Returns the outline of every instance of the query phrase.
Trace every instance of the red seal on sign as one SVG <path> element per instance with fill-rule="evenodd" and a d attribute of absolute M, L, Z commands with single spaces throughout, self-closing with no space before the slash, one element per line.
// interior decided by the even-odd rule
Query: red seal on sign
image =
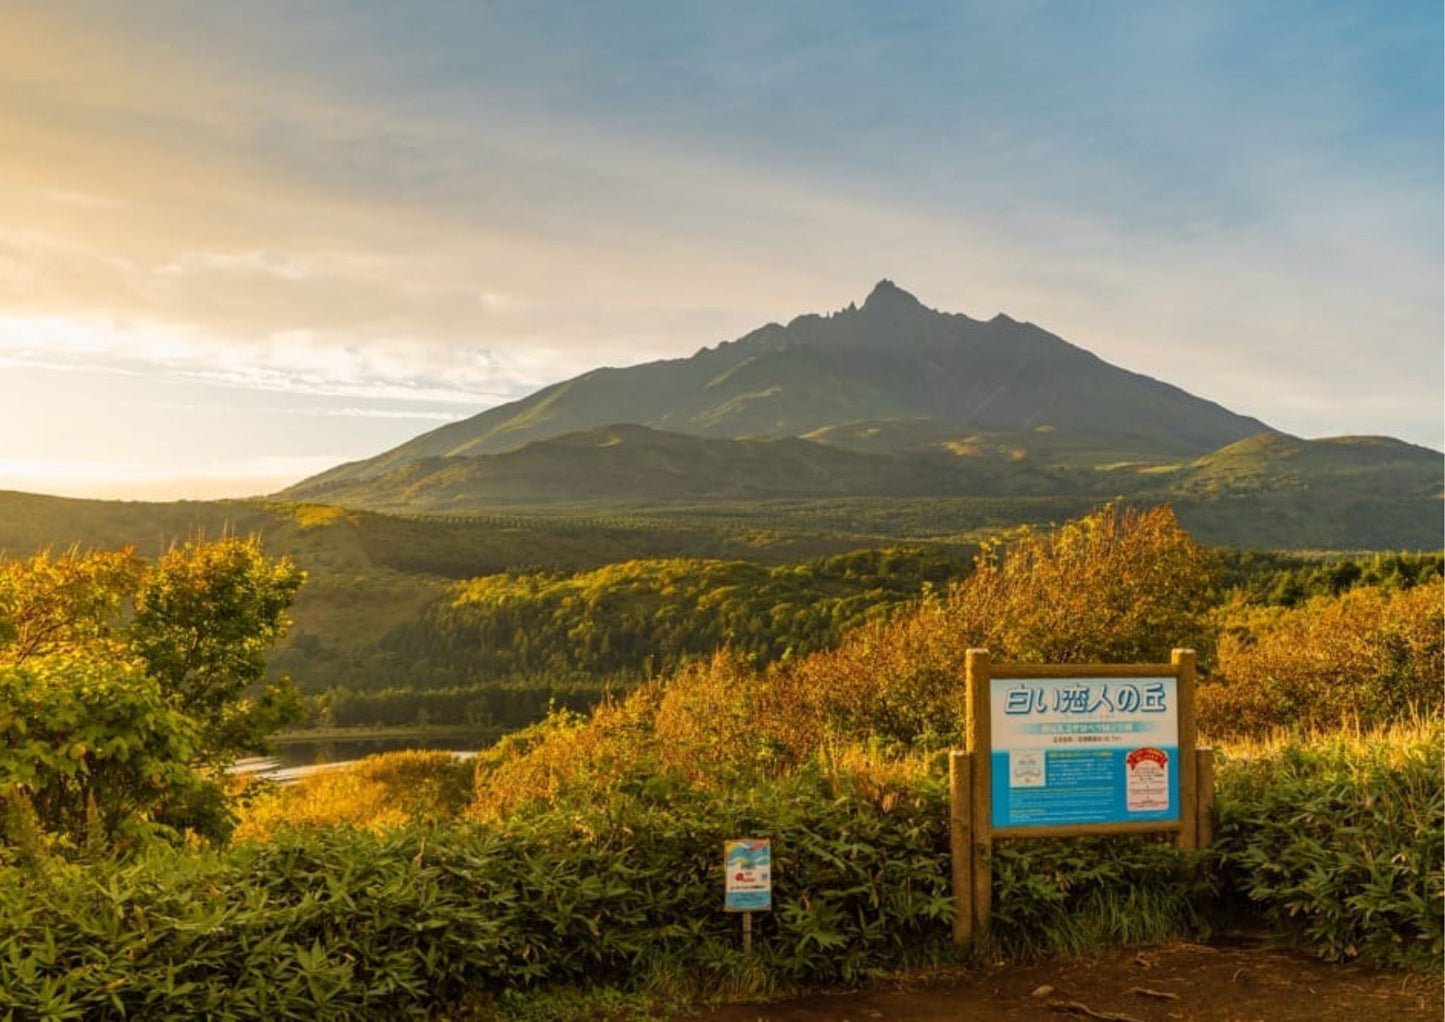
<path fill-rule="evenodd" d="M 1126 760 L 1128 766 L 1131 770 L 1136 768 L 1142 763 L 1148 761 L 1162 768 L 1167 768 L 1169 756 L 1161 749 L 1150 747 L 1145 747 L 1134 750 L 1127 755 Z"/>
<path fill-rule="evenodd" d="M 1161 749 L 1153 747 L 1141 747 L 1126 754 L 1126 809 L 1130 812 L 1166 812 L 1170 807 L 1169 764 L 1169 754 Z"/>

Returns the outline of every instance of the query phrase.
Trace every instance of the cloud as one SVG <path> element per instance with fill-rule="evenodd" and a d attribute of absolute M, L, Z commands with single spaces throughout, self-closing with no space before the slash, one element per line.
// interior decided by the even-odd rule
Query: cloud
<path fill-rule="evenodd" d="M 940 308 L 1030 319 L 1109 358 L 1302 433 L 1391 431 L 1440 445 L 1439 35 L 1405 19 L 1342 5 L 1145 4 L 1111 12 L 1036 2 L 890 10 L 816 5 L 736 9 L 441 6 L 304 5 L 278 20 L 244 4 L 190 8 L 182 19 L 156 9 L 25 7 L 8 15 L 0 56 L 0 358 L 37 367 L 66 364 L 269 392 L 433 407 L 486 406 L 592 367 L 682 354 L 798 312 L 839 308 L 888 275 Z"/>

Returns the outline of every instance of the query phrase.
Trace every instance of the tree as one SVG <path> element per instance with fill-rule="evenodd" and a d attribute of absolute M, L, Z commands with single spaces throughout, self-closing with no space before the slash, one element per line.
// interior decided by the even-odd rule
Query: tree
<path fill-rule="evenodd" d="M 145 675 L 137 665 L 79 655 L 31 657 L 25 664 L 0 666 L 0 828 L 11 845 L 26 845 L 26 838 L 105 852 L 142 841 L 164 823 L 191 826 L 210 837 L 224 836 L 230 823 L 219 788 L 190 765 L 201 743 L 196 722 L 172 706 L 156 680 Z M 29 823 L 41 833 L 26 835 Z"/>
<path fill-rule="evenodd" d="M 134 617 L 127 630 L 128 643 L 150 675 L 158 680 L 175 706 L 201 723 L 203 756 L 214 763 L 227 763 L 239 754 L 264 750 L 265 736 L 302 716 L 300 699 L 289 679 L 265 683 L 265 655 L 291 624 L 286 613 L 306 575 L 288 558 L 267 558 L 257 538 L 229 538 L 216 542 L 190 542 L 165 554 L 147 571 L 136 594 Z"/>
<path fill-rule="evenodd" d="M 54 843 L 114 848 L 161 827 L 223 838 L 232 822 L 219 782 L 224 768 L 243 752 L 262 749 L 267 735 L 302 715 L 300 699 L 290 681 L 265 682 L 265 655 L 289 624 L 286 612 L 305 576 L 289 559 L 267 558 L 257 539 L 228 538 L 215 542 L 189 542 L 147 565 L 128 550 L 0 561 L 0 826 L 13 847 L 25 833 L 38 832 Z"/>
<path fill-rule="evenodd" d="M 74 550 L 56 558 L 47 551 L 25 560 L 0 560 L 0 665 L 20 665 L 31 658 L 104 646 L 107 652 L 118 654 L 116 627 L 143 574 L 144 562 L 127 549 L 80 554 Z"/>

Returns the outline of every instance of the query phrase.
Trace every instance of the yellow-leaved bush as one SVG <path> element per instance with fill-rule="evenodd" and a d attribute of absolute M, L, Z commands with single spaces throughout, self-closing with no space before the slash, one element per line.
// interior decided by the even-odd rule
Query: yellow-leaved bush
<path fill-rule="evenodd" d="M 232 838 L 240 842 L 270 839 L 279 828 L 290 826 L 312 827 L 353 826 L 379 832 L 413 824 L 436 823 L 456 818 L 468 802 L 471 786 L 472 765 L 445 750 L 391 752 L 370 756 L 340 769 L 313 773 L 285 786 L 268 785 L 252 791 L 241 791 L 240 821 Z"/>
<path fill-rule="evenodd" d="M 1428 584 L 1397 592 L 1366 586 L 1335 597 L 1317 597 L 1295 608 L 1234 606 L 1223 609 L 1215 675 L 1197 692 L 1201 728 L 1212 736 L 1264 734 L 1275 728 L 1333 729 L 1345 724 L 1372 727 L 1423 717 L 1438 718 L 1441 714 L 1445 656 L 1442 652 L 1442 591 L 1438 585 Z"/>

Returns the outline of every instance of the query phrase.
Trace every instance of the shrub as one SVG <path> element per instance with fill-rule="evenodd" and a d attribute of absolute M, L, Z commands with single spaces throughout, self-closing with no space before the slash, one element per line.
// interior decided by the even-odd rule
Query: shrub
<path fill-rule="evenodd" d="M 707 984 L 849 981 L 947 949 L 949 911 L 944 822 L 937 785 L 883 809 L 866 800 L 842 798 L 827 780 L 813 774 L 761 792 L 721 797 L 676 785 L 559 812 L 517 815 L 502 825 L 429 831 L 412 827 L 384 837 L 346 828 L 296 830 L 222 854 L 152 849 L 126 865 L 112 860 L 40 878 L 0 870 L 0 1012 L 53 1016 L 183 1018 L 219 1015 L 333 1017 L 425 1016 L 436 1003 L 456 1003 L 466 995 L 583 982 L 636 985 L 655 967 L 696 975 Z M 737 949 L 736 921 L 721 913 L 720 855 L 725 836 L 772 834 L 779 850 L 776 912 L 758 923 L 758 960 L 746 963 Z"/>
<path fill-rule="evenodd" d="M 0 834 L 0 843 L 35 845 L 33 831 L 95 852 L 117 844 L 129 846 L 164 823 L 173 833 L 186 830 L 222 839 L 233 823 L 221 787 L 202 776 L 219 774 L 240 752 L 263 747 L 265 737 L 299 715 L 300 705 L 290 682 L 265 684 L 265 654 L 287 625 L 286 611 L 305 575 L 286 558 L 268 559 L 258 540 L 229 537 L 214 543 L 188 542 L 148 566 L 128 549 L 106 553 L 39 554 L 23 560 L 0 557 L 0 762 L 0 799 L 10 824 Z"/>
<path fill-rule="evenodd" d="M 1242 748 L 1225 757 L 1219 770 L 1216 849 L 1226 887 L 1246 899 L 1252 909 L 1326 959 L 1335 960 L 1360 956 L 1437 971 L 1445 944 L 1445 876 L 1445 794 L 1442 790 L 1442 726 L 1436 723 L 1359 736 L 1296 738 Z"/>
<path fill-rule="evenodd" d="M 951 959 L 946 784 L 921 770 L 870 766 L 866 758 L 809 767 L 775 783 L 722 792 L 696 788 L 677 778 L 628 779 L 603 799 L 572 798 L 512 815 L 502 823 L 436 829 L 411 827 L 380 835 L 347 827 L 280 830 L 268 842 L 244 844 L 224 853 L 152 847 L 127 863 L 109 860 L 37 875 L 0 867 L 0 1010 L 24 1017 L 419 1017 L 470 998 L 569 985 L 664 986 L 699 993 L 860 981 L 880 971 Z M 1062 889 L 1054 875 L 1062 860 L 1003 855 L 996 930 L 1003 946 L 1049 947 L 1050 934 L 1032 934 L 1033 920 L 1073 914 L 1080 932 L 1121 936 L 1159 933 L 1158 921 L 1131 920 L 1132 905 L 1166 904 L 1181 881 L 1167 851 L 1129 842 L 1089 878 Z M 722 913 L 721 852 L 725 837 L 768 836 L 774 841 L 774 911 L 755 919 L 755 954 L 740 953 L 737 920 Z"/>
<path fill-rule="evenodd" d="M 996 954 L 1013 960 L 1057 952 L 1083 954 L 1102 946 L 1156 943 L 1206 934 L 1209 894 L 1205 879 L 1192 868 L 1195 855 L 1179 851 L 1163 837 L 1139 837 L 1005 840 L 992 849 L 994 895 L 989 937 Z"/>
<path fill-rule="evenodd" d="M 674 773 L 614 769 L 607 786 L 561 771 L 549 800 L 528 799 L 491 823 L 435 827 L 408 825 L 377 834 L 352 827 L 278 827 L 267 839 L 220 852 L 146 847 L 131 859 L 25 869 L 0 865 L 0 1009 L 24 1017 L 423 1017 L 438 1006 L 571 986 L 700 993 L 857 982 L 878 972 L 952 959 L 946 786 L 936 761 L 856 747 L 822 756 L 785 776 L 730 786 L 695 784 Z M 1441 948 L 1442 730 L 1438 725 L 1409 734 L 1245 749 L 1222 758 L 1215 881 L 1326 957 L 1370 955 L 1398 962 L 1437 964 Z M 1216 894 L 1188 868 L 1194 857 L 1156 839 L 1002 842 L 993 849 L 994 914 L 987 954 L 1014 957 L 1202 934 Z M 721 913 L 720 844 L 743 835 L 774 841 L 774 911 L 755 920 L 756 954 L 741 956 L 736 921 Z M 624 750 L 629 708 L 614 706 L 611 727 L 575 746 L 576 724 L 559 718 L 518 741 L 529 748 L 574 746 L 581 762 L 597 735 L 610 735 Z M 382 777 L 432 776 L 421 756 L 377 764 Z"/>
<path fill-rule="evenodd" d="M 1045 534 L 1027 527 L 996 543 L 984 546 L 975 573 L 951 589 L 947 607 L 948 626 L 968 636 L 972 645 L 988 647 L 997 659 L 1043 662 L 1165 662 L 1172 648 L 1191 647 L 1206 655 L 1210 637 L 1205 616 L 1216 595 L 1218 574 L 1215 560 L 1186 534 L 1168 505 L 1139 511 L 1115 503 Z"/>
<path fill-rule="evenodd" d="M 549 804 L 564 794 L 582 791 L 601 799 L 622 780 L 650 775 L 655 769 L 655 744 L 652 724 L 660 691 L 657 685 L 647 685 L 628 696 L 622 703 L 606 702 L 595 709 L 589 718 L 565 711 L 552 712 L 541 722 L 506 737 L 476 758 L 474 796 L 467 812 L 472 819 L 497 820 L 534 803 Z"/>
<path fill-rule="evenodd" d="M 48 837 L 73 850 L 84 846 L 94 851 L 133 846 L 163 823 L 199 826 L 211 836 L 223 836 L 231 823 L 220 804 L 219 791 L 189 765 L 200 742 L 198 725 L 171 705 L 159 683 L 132 665 L 56 655 L 31 658 L 19 666 L 0 667 L 0 800 L 13 824 L 24 829 L 30 820 Z M 31 838 L 8 832 L 10 845 L 33 844 Z M 0 843 L 0 860 L 6 854 L 5 843 Z"/>
<path fill-rule="evenodd" d="M 313 773 L 285 786 L 266 785 L 244 796 L 234 841 L 266 840 L 278 829 L 289 826 L 325 827 L 347 825 L 381 832 L 413 824 L 433 824 L 456 819 L 469 802 L 472 786 L 473 765 L 446 751 L 415 751 L 377 754 L 341 768 Z"/>
<path fill-rule="evenodd" d="M 840 648 L 756 671 L 740 657 L 723 653 L 595 713 L 591 720 L 562 716 L 495 748 L 478 762 L 478 813 L 492 817 L 533 799 L 550 800 L 565 785 L 593 783 L 600 793 L 630 770 L 670 769 L 701 785 L 794 770 L 834 746 L 880 743 L 897 754 L 942 749 L 958 742 L 963 713 L 965 652 L 969 647 L 988 643 L 999 657 L 1088 660 L 1135 657 L 1165 661 L 1172 646 L 1199 638 L 1211 578 L 1209 558 L 1182 532 L 1168 507 L 1138 513 L 1111 505 L 1046 535 L 1023 530 L 1003 548 L 989 547 L 972 576 L 951 588 L 946 597 L 930 596 L 896 619 L 864 625 L 847 636 Z M 1067 621 L 1054 620 L 1063 606 Z"/>
<path fill-rule="evenodd" d="M 1442 652 L 1442 592 L 1436 585 L 1391 592 L 1369 587 L 1349 591 L 1337 598 L 1318 597 L 1294 609 L 1233 607 L 1224 613 L 1215 678 L 1199 689 L 1199 712 L 1202 728 L 1213 736 L 1262 734 L 1280 726 L 1330 730 L 1346 723 L 1368 728 L 1441 713 L 1445 658 Z"/>

